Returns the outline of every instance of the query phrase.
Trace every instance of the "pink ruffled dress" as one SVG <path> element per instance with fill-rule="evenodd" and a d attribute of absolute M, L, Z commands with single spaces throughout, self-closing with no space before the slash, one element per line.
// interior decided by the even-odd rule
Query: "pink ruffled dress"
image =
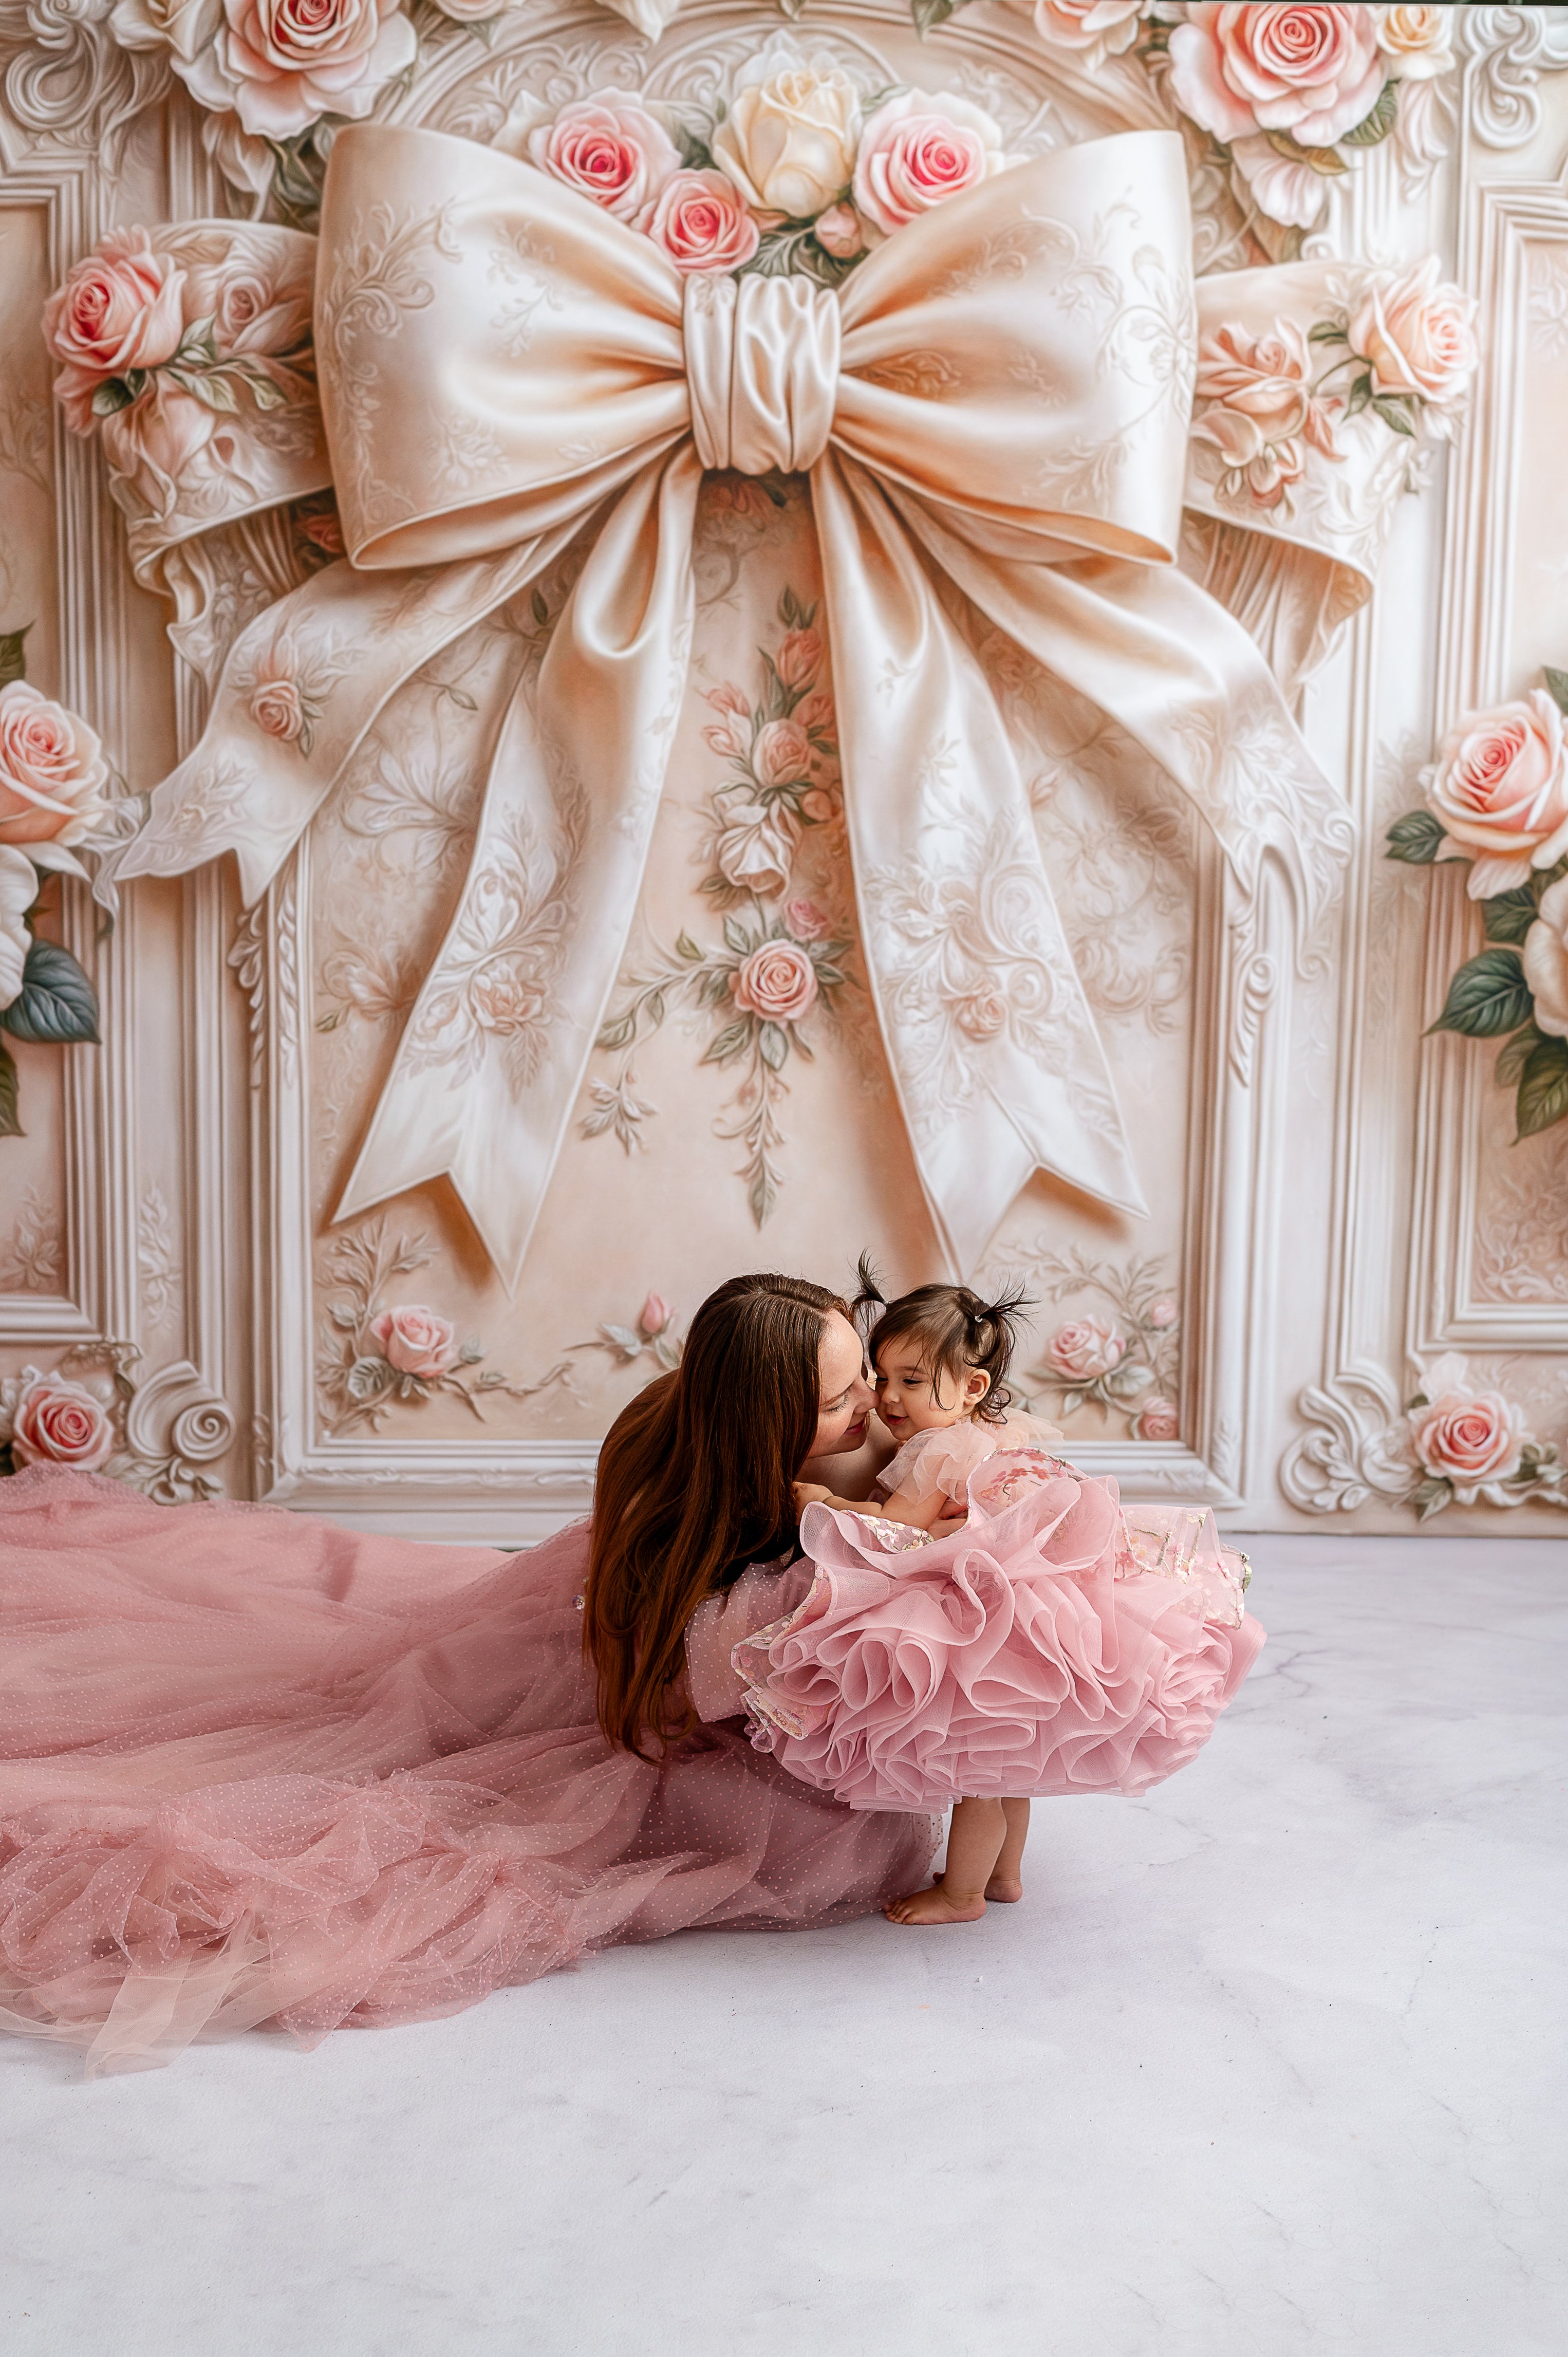
<path fill-rule="evenodd" d="M 450 2013 L 607 1946 L 690 1928 L 795 1929 L 870 1913 L 924 1878 L 940 1829 L 923 1812 L 877 1819 L 850 1813 L 749 1745 L 729 1655 L 736 1641 L 799 1601 L 811 1569 L 752 1571 L 693 1629 L 691 1686 L 705 1725 L 655 1762 L 610 1749 L 598 1727 L 579 1603 L 589 1554 L 585 1523 L 521 1555 L 369 1537 L 275 1509 L 222 1504 L 160 1507 L 112 1480 L 39 1468 L 0 1482 L 0 2027 L 85 2047 L 90 2072 L 154 2065 L 199 2038 L 268 2024 L 312 2045 L 338 2024 L 380 2024 Z"/>
<path fill-rule="evenodd" d="M 960 1798 L 1144 1792 L 1194 1758 L 1258 1653 L 1264 1633 L 1242 1605 L 1246 1560 L 1222 1545 L 1208 1509 L 1122 1505 L 1115 1481 L 1088 1477 L 1016 1432 L 968 1425 L 918 1437 L 888 1466 L 884 1482 L 937 1486 L 966 1501 L 963 1528 L 939 1539 L 875 1516 L 810 1505 L 800 1540 L 816 1575 L 800 1605 L 736 1645 L 732 1666 L 745 1683 L 756 1744 L 799 1779 L 861 1811 L 939 1809 Z"/>

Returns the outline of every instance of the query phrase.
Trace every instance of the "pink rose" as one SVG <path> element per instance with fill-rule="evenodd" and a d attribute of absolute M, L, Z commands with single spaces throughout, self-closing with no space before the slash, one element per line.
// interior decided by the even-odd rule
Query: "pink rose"
<path fill-rule="evenodd" d="M 811 941 L 823 937 L 829 930 L 830 920 L 816 903 L 808 899 L 795 899 L 787 903 L 785 911 L 786 919 L 792 933 L 800 941 Z"/>
<path fill-rule="evenodd" d="M 1179 1416 L 1176 1405 L 1162 1396 L 1156 1395 L 1146 1402 L 1137 1419 L 1137 1431 L 1144 1439 L 1154 1442 L 1171 1442 L 1179 1438 Z"/>
<path fill-rule="evenodd" d="M 673 1314 L 671 1308 L 656 1292 L 650 1292 L 646 1298 L 637 1321 L 639 1330 L 649 1339 L 655 1338 L 668 1327 Z"/>
<path fill-rule="evenodd" d="M 864 226 L 852 205 L 840 201 L 818 215 L 813 226 L 813 232 L 817 242 L 829 254 L 841 259 L 850 259 L 861 253 L 865 244 Z"/>
<path fill-rule="evenodd" d="M 798 708 L 795 716 L 800 726 L 808 730 L 830 735 L 836 722 L 832 698 L 827 691 L 816 688 L 808 695 Z"/>
<path fill-rule="evenodd" d="M 244 132 L 255 136 L 283 141 L 296 135 L 327 113 L 359 119 L 369 112 L 383 84 L 415 61 L 418 45 L 412 24 L 394 0 L 223 0 L 229 30 L 226 43 L 220 41 L 222 69 L 233 90 L 232 102 Z"/>
<path fill-rule="evenodd" d="M 346 552 L 340 518 L 335 508 L 313 513 L 303 519 L 301 529 L 305 538 L 311 544 L 330 555 L 340 556 Z"/>
<path fill-rule="evenodd" d="M 422 1305 L 385 1309 L 371 1321 L 370 1330 L 389 1364 L 396 1371 L 428 1382 L 440 1378 L 455 1364 L 459 1355 L 452 1323 Z"/>
<path fill-rule="evenodd" d="M 1079 60 L 1086 70 L 1092 71 L 1109 56 L 1122 54 L 1137 38 L 1144 0 L 1036 0 L 1034 15 L 1036 29 L 1047 44 L 1087 53 Z"/>
<path fill-rule="evenodd" d="M 1002 170 L 1006 165 L 999 125 L 982 108 L 952 93 L 931 95 L 910 90 L 877 108 L 866 121 L 855 167 L 853 193 L 858 213 L 887 235 L 936 205 Z"/>
<path fill-rule="evenodd" d="M 664 127 L 634 98 L 611 91 L 603 91 L 564 106 L 551 124 L 541 125 L 529 135 L 527 155 L 534 165 L 600 205 L 623 222 L 638 227 L 668 181 L 680 168 L 680 156 Z"/>
<path fill-rule="evenodd" d="M 105 787 L 109 774 L 98 737 L 84 722 L 22 680 L 0 689 L 0 842 L 12 845 L 52 843 L 67 847 L 83 841 L 106 814 Z"/>
<path fill-rule="evenodd" d="M 775 1023 L 796 1023 L 807 1013 L 819 996 L 815 967 L 807 951 L 797 942 L 787 939 L 767 942 L 750 952 L 731 978 L 730 985 L 738 1010 Z"/>
<path fill-rule="evenodd" d="M 1177 107 L 1225 144 L 1269 129 L 1289 133 L 1304 147 L 1329 147 L 1370 113 L 1388 75 L 1379 47 L 1376 14 L 1368 5 L 1208 5 L 1207 0 L 1192 0 L 1185 22 L 1172 28 L 1169 45 L 1171 91 Z"/>
<path fill-rule="evenodd" d="M 736 715 L 749 718 L 751 707 L 743 692 L 735 684 L 727 683 L 706 692 L 705 699 L 715 711 Z"/>
<path fill-rule="evenodd" d="M 1179 1305 L 1175 1298 L 1164 1297 L 1152 1304 L 1147 1313 L 1147 1324 L 1157 1329 L 1167 1329 L 1176 1325 L 1179 1318 Z"/>
<path fill-rule="evenodd" d="M 997 990 L 983 987 L 963 994 L 950 1001 L 954 1023 L 972 1039 L 982 1043 L 999 1035 L 1006 1025 L 1007 1006 L 1004 998 Z"/>
<path fill-rule="evenodd" d="M 1521 1447 L 1528 1435 L 1523 1409 L 1494 1392 L 1477 1395 L 1470 1388 L 1464 1362 L 1456 1354 L 1446 1354 L 1434 1364 L 1423 1383 L 1429 1405 L 1409 1412 L 1411 1443 L 1426 1474 L 1453 1482 L 1456 1502 L 1472 1504 L 1482 1483 L 1506 1479 L 1518 1469 Z"/>
<path fill-rule="evenodd" d="M 145 228 L 113 231 L 73 268 L 45 307 L 44 333 L 52 356 L 63 365 L 55 388 L 73 432 L 89 435 L 97 424 L 91 406 L 93 393 L 102 382 L 134 369 L 150 370 L 168 361 L 177 348 L 184 331 L 184 272 L 167 256 L 155 251 Z"/>
<path fill-rule="evenodd" d="M 1453 841 L 1476 855 L 1466 885 L 1471 898 L 1487 899 L 1526 881 L 1532 867 L 1550 867 L 1568 850 L 1568 759 L 1564 748 L 1563 716 L 1548 691 L 1537 688 L 1525 698 L 1464 717 L 1444 738 L 1434 766 L 1423 774 L 1423 782 L 1431 809 Z"/>
<path fill-rule="evenodd" d="M 800 806 L 802 816 L 813 823 L 825 823 L 835 816 L 837 808 L 833 796 L 822 788 L 812 788 L 801 796 Z"/>
<path fill-rule="evenodd" d="M 781 682 L 789 687 L 803 687 L 819 669 L 822 656 L 822 643 L 818 631 L 808 629 L 798 629 L 789 633 L 781 643 L 775 659 L 775 668 Z"/>
<path fill-rule="evenodd" d="M 111 1420 L 102 1404 L 87 1389 L 57 1374 L 36 1375 L 22 1392 L 15 1409 L 11 1436 L 13 1454 L 19 1466 L 49 1461 L 87 1472 L 100 1469 L 113 1452 L 114 1436 Z"/>
<path fill-rule="evenodd" d="M 1403 272 L 1380 271 L 1369 276 L 1348 324 L 1350 350 L 1370 361 L 1375 390 L 1380 393 L 1412 396 L 1444 420 L 1453 413 L 1466 392 L 1479 358 L 1474 326 L 1476 302 L 1455 285 L 1439 283 L 1439 258 L 1431 254 L 1423 263 Z"/>
<path fill-rule="evenodd" d="M 750 261 L 760 242 L 757 223 L 743 205 L 729 178 L 718 171 L 679 170 L 668 179 L 643 226 L 677 270 L 685 273 L 730 273 Z"/>
<path fill-rule="evenodd" d="M 760 782 L 766 786 L 774 787 L 801 781 L 809 775 L 812 750 L 805 729 L 794 719 L 779 719 L 764 724 L 751 749 L 752 765 Z"/>
<path fill-rule="evenodd" d="M 292 742 L 298 740 L 304 731 L 306 715 L 296 682 L 278 675 L 260 681 L 251 694 L 248 707 L 252 717 L 262 731 L 278 741 Z"/>
<path fill-rule="evenodd" d="M 1568 1038 L 1568 877 L 1561 878 L 1541 895 L 1537 917 L 1529 929 L 1521 952 L 1525 979 L 1534 998 L 1534 1019 L 1541 1031 L 1556 1038 Z"/>
<path fill-rule="evenodd" d="M 1097 1317 L 1091 1316 L 1060 1326 L 1047 1346 L 1046 1358 L 1052 1370 L 1071 1384 L 1087 1383 L 1108 1374 L 1117 1367 L 1124 1354 L 1125 1343 L 1114 1329 Z"/>

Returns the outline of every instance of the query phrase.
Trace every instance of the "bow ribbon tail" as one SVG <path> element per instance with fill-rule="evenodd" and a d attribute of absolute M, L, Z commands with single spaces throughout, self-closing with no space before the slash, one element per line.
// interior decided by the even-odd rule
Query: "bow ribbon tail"
<path fill-rule="evenodd" d="M 1072 961 L 1038 849 L 1027 793 L 984 673 L 953 626 L 879 479 L 830 450 L 811 475 L 836 678 L 855 683 L 840 708 L 841 752 L 866 963 L 920 1177 L 950 1265 L 961 1275 L 973 1272 L 1017 1192 L 1040 1167 L 1074 1187 L 1141 1215 L 1145 1208 L 1103 1049 Z"/>
<path fill-rule="evenodd" d="M 468 876 L 454 919 L 412 1012 L 360 1154 L 334 1215 L 338 1221 L 442 1175 L 449 1176 L 509 1292 L 514 1290 L 624 951 L 637 902 L 684 689 L 693 617 L 691 548 L 701 470 L 689 441 L 647 467 L 622 495 L 589 553 L 557 625 L 532 694 L 518 690 L 497 743 Z"/>
<path fill-rule="evenodd" d="M 249 904 L 265 889 L 383 709 L 410 677 L 446 646 L 512 597 L 553 559 L 576 528 L 569 524 L 489 558 L 437 568 L 367 574 L 338 562 L 269 607 L 240 633 L 225 662 L 204 732 L 195 749 L 149 794 L 143 826 L 112 859 L 113 878 L 182 873 L 232 848 L 238 857 L 243 899 Z"/>
<path fill-rule="evenodd" d="M 897 490 L 893 496 L 906 524 L 967 597 L 1030 656 L 1115 719 L 1191 798 L 1248 893 L 1255 890 L 1265 849 L 1278 856 L 1293 884 L 1304 941 L 1331 904 L 1337 879 L 1354 847 L 1354 825 L 1343 801 L 1313 759 L 1253 639 L 1222 606 L 1177 569 L 1096 557 L 1065 565 L 1027 564 L 986 552 Z"/>

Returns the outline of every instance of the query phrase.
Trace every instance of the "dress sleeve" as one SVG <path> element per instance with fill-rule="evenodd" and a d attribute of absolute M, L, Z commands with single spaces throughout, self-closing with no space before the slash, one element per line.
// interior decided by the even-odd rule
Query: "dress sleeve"
<path fill-rule="evenodd" d="M 919 1501 L 939 1493 L 958 1501 L 965 1499 L 968 1477 L 1002 1445 L 1003 1428 L 965 1421 L 922 1434 L 902 1449 L 887 1472 L 898 1469 L 900 1477 L 897 1486 L 910 1489 Z"/>
<path fill-rule="evenodd" d="M 750 1566 L 726 1592 L 706 1598 L 688 1622 L 686 1633 L 687 1684 L 693 1706 L 703 1722 L 711 1724 L 742 1716 L 747 1687 L 731 1665 L 733 1646 L 772 1621 L 788 1614 L 802 1600 L 811 1585 L 815 1567 L 807 1560 L 786 1566 Z"/>

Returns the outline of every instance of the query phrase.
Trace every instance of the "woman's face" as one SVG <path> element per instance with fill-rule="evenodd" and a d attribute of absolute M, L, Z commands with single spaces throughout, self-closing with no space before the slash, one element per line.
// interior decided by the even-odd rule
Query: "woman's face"
<path fill-rule="evenodd" d="M 853 1450 L 864 1440 L 874 1394 L 868 1378 L 864 1347 L 853 1326 L 840 1312 L 832 1311 L 827 1315 L 820 1347 L 820 1408 L 817 1431 L 806 1463 Z"/>

